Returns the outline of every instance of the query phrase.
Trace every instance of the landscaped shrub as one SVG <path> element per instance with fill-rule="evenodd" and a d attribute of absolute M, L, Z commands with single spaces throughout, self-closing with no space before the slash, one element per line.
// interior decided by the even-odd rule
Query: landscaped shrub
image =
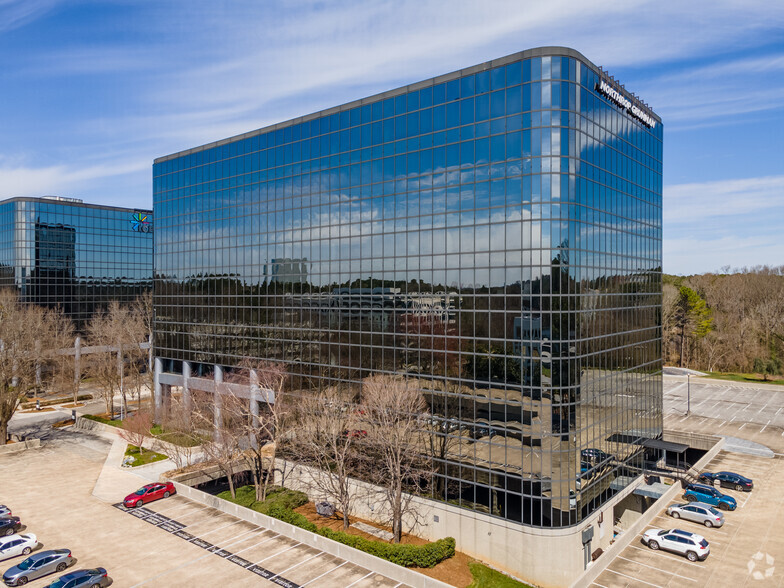
<path fill-rule="evenodd" d="M 236 498 L 232 498 L 229 491 L 219 493 L 218 497 L 235 503 L 263 514 L 269 514 L 269 509 L 275 506 L 281 506 L 282 508 L 292 510 L 307 503 L 308 499 L 307 495 L 302 492 L 276 486 L 268 487 L 266 500 L 262 502 L 256 502 L 255 486 L 251 485 L 246 485 L 236 489 Z"/>
<path fill-rule="evenodd" d="M 338 531 L 334 531 L 328 528 L 322 528 L 317 531 L 322 536 L 347 545 L 405 567 L 416 567 L 429 568 L 433 567 L 442 561 L 455 555 L 455 540 L 451 537 L 444 538 L 432 543 L 423 545 L 397 544 L 391 544 L 380 541 L 372 540 Z"/>
<path fill-rule="evenodd" d="M 318 534 L 324 537 L 349 546 L 405 567 L 417 567 L 430 568 L 455 555 L 455 538 L 448 537 L 429 544 L 419 545 L 390 544 L 382 541 L 372 540 L 327 528 L 318 528 L 302 515 L 279 505 L 269 508 L 268 515 L 288 523 Z"/>
<path fill-rule="evenodd" d="M 280 505 L 275 504 L 268 508 L 267 515 L 282 521 L 304 529 L 311 532 L 317 533 L 318 529 L 316 525 L 307 520 L 305 516 L 283 507 Z"/>
<path fill-rule="evenodd" d="M 236 489 L 236 498 L 232 498 L 229 491 L 219 493 L 218 497 L 256 511 L 301 528 L 405 567 L 417 567 L 430 568 L 455 555 L 455 539 L 450 537 L 423 545 L 390 544 L 383 541 L 372 540 L 327 528 L 319 528 L 304 516 L 293 510 L 307 503 L 309 499 L 305 493 L 275 486 L 269 488 L 265 502 L 256 502 L 255 497 L 255 489 L 251 484 Z"/>
<path fill-rule="evenodd" d="M 112 420 L 102 417 L 94 415 L 83 415 L 83 418 L 97 422 L 105 424 L 116 427 L 122 427 L 122 420 Z"/>

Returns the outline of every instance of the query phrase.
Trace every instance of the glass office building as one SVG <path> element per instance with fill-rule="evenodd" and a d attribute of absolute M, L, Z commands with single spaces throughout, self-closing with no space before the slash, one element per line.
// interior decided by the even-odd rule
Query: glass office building
<path fill-rule="evenodd" d="M 22 301 L 49 307 L 60 306 L 81 331 L 97 309 L 104 308 L 112 299 L 128 303 L 152 287 L 152 255 L 153 239 L 151 211 L 85 204 L 77 199 L 45 197 L 41 198 L 14 198 L 0 202 L 0 288 L 10 287 L 17 291 Z"/>
<path fill-rule="evenodd" d="M 360 391 L 363 380 L 373 374 L 405 379 L 422 390 L 433 418 L 426 419 L 434 470 L 431 498 L 536 528 L 577 525 L 639 475 L 646 440 L 662 436 L 661 323 L 662 125 L 656 114 L 613 79 L 572 49 L 547 48 L 527 51 L 252 132 L 157 159 L 154 165 L 155 252 L 155 353 L 168 373 L 235 366 L 245 357 L 283 361 L 289 369 L 291 389 L 304 394 L 332 385 Z"/>

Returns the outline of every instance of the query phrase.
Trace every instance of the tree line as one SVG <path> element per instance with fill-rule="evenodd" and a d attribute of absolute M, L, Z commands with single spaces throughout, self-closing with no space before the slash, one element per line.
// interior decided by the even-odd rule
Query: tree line
<path fill-rule="evenodd" d="M 151 385 L 151 374 L 148 369 L 148 352 L 140 348 L 139 344 L 147 340 L 151 331 L 152 299 L 149 293 L 142 295 L 129 305 L 122 305 L 115 301 L 95 313 L 82 335 L 88 346 L 110 347 L 121 351 L 105 351 L 86 354 L 81 358 L 85 368 L 76 374 L 74 346 L 78 334 L 73 323 L 60 307 L 48 308 L 20 302 L 17 293 L 9 288 L 0 291 L 0 444 L 4 444 L 8 437 L 8 423 L 22 401 L 29 395 L 35 397 L 45 390 L 67 391 L 76 403 L 83 376 L 94 379 L 109 416 L 115 412 L 114 395 L 120 395 L 123 410 L 127 413 L 129 397 L 140 398 L 142 388 Z"/>
<path fill-rule="evenodd" d="M 662 312 L 663 332 L 663 357 L 665 365 L 674 365 L 707 371 L 758 373 L 766 377 L 784 374 L 784 266 L 732 269 L 725 267 L 722 272 L 688 276 L 664 275 Z"/>

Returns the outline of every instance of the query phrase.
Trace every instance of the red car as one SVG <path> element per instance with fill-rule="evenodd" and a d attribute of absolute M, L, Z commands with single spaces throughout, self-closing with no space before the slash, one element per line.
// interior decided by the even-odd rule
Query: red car
<path fill-rule="evenodd" d="M 176 490 L 173 483 L 169 482 L 165 483 L 155 483 L 147 484 L 135 492 L 125 497 L 123 504 L 127 507 L 140 507 L 147 503 L 176 494 Z"/>

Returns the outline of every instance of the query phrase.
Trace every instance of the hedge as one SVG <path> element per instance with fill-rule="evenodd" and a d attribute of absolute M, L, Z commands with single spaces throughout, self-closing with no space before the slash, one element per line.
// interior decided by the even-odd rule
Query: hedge
<path fill-rule="evenodd" d="M 423 545 L 391 544 L 381 541 L 372 540 L 327 528 L 319 528 L 302 515 L 277 504 L 269 508 L 267 514 L 282 521 L 296 526 L 394 563 L 406 567 L 432 568 L 443 560 L 450 558 L 455 555 L 455 540 L 451 537 L 444 538 L 434 542 Z"/>
<path fill-rule="evenodd" d="M 264 514 L 269 514 L 268 510 L 274 506 L 280 506 L 286 509 L 292 510 L 307 503 L 308 499 L 307 495 L 303 492 L 288 489 L 277 486 L 270 486 L 267 491 L 266 500 L 262 502 L 256 501 L 255 487 L 252 485 L 246 485 L 235 489 L 236 498 L 232 498 L 230 491 L 225 491 L 218 494 L 218 497 Z"/>
<path fill-rule="evenodd" d="M 115 427 L 121 428 L 123 421 L 121 420 L 112 420 L 94 415 L 81 415 L 86 419 L 101 423 Z"/>

